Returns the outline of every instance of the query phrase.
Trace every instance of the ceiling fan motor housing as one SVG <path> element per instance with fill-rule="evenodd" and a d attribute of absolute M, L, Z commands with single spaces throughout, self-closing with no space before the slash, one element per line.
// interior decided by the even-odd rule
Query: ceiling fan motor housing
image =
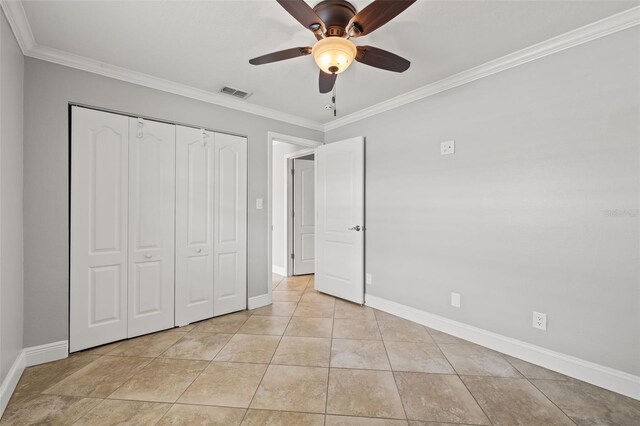
<path fill-rule="evenodd" d="M 355 7 L 350 3 L 344 0 L 324 0 L 317 4 L 313 9 L 325 24 L 326 30 L 326 35 L 329 37 L 343 37 L 346 33 L 346 28 L 352 18 L 356 15 L 357 11 Z"/>

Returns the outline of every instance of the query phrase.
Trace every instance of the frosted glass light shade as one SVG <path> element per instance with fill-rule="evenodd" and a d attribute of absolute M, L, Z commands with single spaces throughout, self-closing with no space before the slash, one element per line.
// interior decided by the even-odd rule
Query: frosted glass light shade
<path fill-rule="evenodd" d="M 346 70 L 354 60 L 357 52 L 356 46 L 350 41 L 341 37 L 328 37 L 317 42 L 312 49 L 312 54 L 316 63 L 321 70 L 329 74 L 337 74 Z"/>

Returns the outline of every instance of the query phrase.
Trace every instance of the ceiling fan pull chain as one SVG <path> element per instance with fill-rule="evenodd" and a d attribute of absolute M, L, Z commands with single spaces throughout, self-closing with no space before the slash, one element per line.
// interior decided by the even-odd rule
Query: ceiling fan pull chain
<path fill-rule="evenodd" d="M 336 84 L 334 84 L 332 97 L 333 109 L 333 114 L 335 118 L 337 115 L 336 100 L 337 82 Z"/>

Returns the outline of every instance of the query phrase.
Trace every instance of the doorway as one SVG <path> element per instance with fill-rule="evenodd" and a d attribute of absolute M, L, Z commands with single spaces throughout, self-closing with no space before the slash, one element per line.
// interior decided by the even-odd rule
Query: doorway
<path fill-rule="evenodd" d="M 271 214 L 271 241 L 270 245 L 272 273 L 279 277 L 287 277 L 297 275 L 308 275 L 314 272 L 315 231 L 314 226 L 315 217 L 314 204 L 314 151 L 319 142 L 309 141 L 292 140 L 280 134 L 271 140 L 270 182 L 271 192 L 269 209 Z"/>
<path fill-rule="evenodd" d="M 356 137 L 327 144 L 269 132 L 268 143 L 268 187 L 269 191 L 268 204 L 269 225 L 271 230 L 268 234 L 268 295 L 271 302 L 273 285 L 295 273 L 312 272 L 295 263 L 296 247 L 304 253 L 305 224 L 313 223 L 313 249 L 307 251 L 304 257 L 313 258 L 313 280 L 315 290 L 360 304 L 364 304 L 364 236 L 366 228 L 364 222 L 364 137 Z M 306 185 L 295 180 L 297 163 L 301 169 L 313 166 L 313 183 L 307 178 L 307 186 L 314 186 L 314 196 L 309 198 L 306 207 L 295 204 L 305 200 L 303 196 L 295 197 L 296 186 L 299 190 Z M 313 220 L 302 221 L 296 225 L 295 218 L 306 208 L 308 217 L 313 216 Z M 303 162 L 313 152 L 313 160 L 311 164 Z M 284 203 L 285 196 L 291 203 Z M 288 210 L 287 205 L 295 206 Z M 312 239 L 307 236 L 307 243 Z M 292 183 L 290 187 L 288 175 Z"/>

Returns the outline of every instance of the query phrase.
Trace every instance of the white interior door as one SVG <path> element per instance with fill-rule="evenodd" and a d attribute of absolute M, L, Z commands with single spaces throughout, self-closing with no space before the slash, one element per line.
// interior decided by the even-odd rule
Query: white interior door
<path fill-rule="evenodd" d="M 214 251 L 214 315 L 221 315 L 232 312 L 245 309 L 247 305 L 246 247 L 247 203 L 247 138 L 219 133 L 214 133 L 215 178 Z"/>
<path fill-rule="evenodd" d="M 315 158 L 316 180 L 316 265 L 315 288 L 319 291 L 360 304 L 364 302 L 364 169 L 364 141 L 361 136 L 317 147 Z"/>
<path fill-rule="evenodd" d="M 314 206 L 315 182 L 314 160 L 293 159 L 293 164 L 294 176 L 293 183 L 293 251 L 294 275 L 310 274 L 314 273 L 315 263 L 315 210 Z"/>
<path fill-rule="evenodd" d="M 70 312 L 70 351 L 76 351 L 127 338 L 127 271 L 128 137 L 129 129 L 127 117 L 84 108 L 72 107 L 71 173 L 71 225 Z"/>
<path fill-rule="evenodd" d="M 213 133 L 198 129 L 176 125 L 176 288 L 175 293 L 176 315 L 176 325 L 184 325 L 213 316 L 213 199 L 214 193 L 213 180 L 214 176 L 213 167 L 214 138 Z"/>
<path fill-rule="evenodd" d="M 128 286 L 128 338 L 172 327 L 174 326 L 174 246 L 175 174 L 175 126 L 154 121 L 129 118 L 129 255 Z"/>

